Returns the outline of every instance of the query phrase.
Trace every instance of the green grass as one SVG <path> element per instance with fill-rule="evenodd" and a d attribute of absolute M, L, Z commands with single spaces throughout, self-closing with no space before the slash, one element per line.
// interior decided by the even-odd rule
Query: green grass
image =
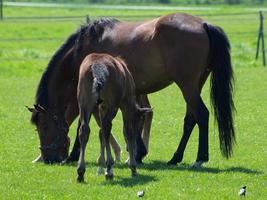
<path fill-rule="evenodd" d="M 0 199 L 136 199 L 137 190 L 145 190 L 145 199 L 238 199 L 237 192 L 241 186 L 247 185 L 248 192 L 247 199 L 266 199 L 267 193 L 267 151 L 266 147 L 267 131 L 267 92 L 267 68 L 263 68 L 260 61 L 254 61 L 256 38 L 256 34 L 236 35 L 231 33 L 257 31 L 258 25 L 257 14 L 239 17 L 256 20 L 238 21 L 237 17 L 222 16 L 214 17 L 205 17 L 205 19 L 222 26 L 229 35 L 232 46 L 232 59 L 235 70 L 236 84 L 235 97 L 236 109 L 235 126 L 237 134 L 237 143 L 233 157 L 229 160 L 223 159 L 219 151 L 218 136 L 213 123 L 213 115 L 210 120 L 210 161 L 200 170 L 192 170 L 188 167 L 196 158 L 198 139 L 198 129 L 194 130 L 186 150 L 183 163 L 174 167 L 170 167 L 165 164 L 171 157 L 176 148 L 182 132 L 182 126 L 185 109 L 184 101 L 179 90 L 173 85 L 149 96 L 154 109 L 154 117 L 151 133 L 150 154 L 145 160 L 145 165 L 138 169 L 140 176 L 134 180 L 130 176 L 130 170 L 122 163 L 117 163 L 114 168 L 115 178 L 113 182 L 106 182 L 104 176 L 96 175 L 96 160 L 99 152 L 98 129 L 94 121 L 91 122 L 92 132 L 86 154 L 87 167 L 85 184 L 76 184 L 76 165 L 68 166 L 34 164 L 30 163 L 39 153 L 37 135 L 29 121 L 31 115 L 24 106 L 33 104 L 36 87 L 49 58 L 69 34 L 78 27 L 82 20 L 58 22 L 52 21 L 35 22 L 29 21 L 15 21 L 7 20 L 0 23 L 0 167 Z M 95 17 L 106 15 L 132 15 L 139 19 L 137 11 L 118 11 L 88 10 L 48 9 L 11 8 L 7 7 L 5 12 L 9 16 L 18 16 L 35 15 L 51 16 L 53 11 L 57 15 L 82 15 L 89 14 Z M 114 121 L 113 131 L 124 150 L 122 160 L 127 158 L 124 141 L 122 135 L 122 123 L 120 113 Z M 4 41 L 5 38 L 57 38 L 56 40 L 32 41 Z M 167 11 L 140 11 L 142 17 L 163 14 Z M 225 8 L 219 7 L 223 13 L 240 12 L 248 8 Z M 203 91 L 203 98 L 210 110 L 208 82 Z M 76 124 L 71 127 L 70 135 L 73 140 L 75 134 Z M 196 14 L 206 14 L 202 12 L 187 11 Z"/>

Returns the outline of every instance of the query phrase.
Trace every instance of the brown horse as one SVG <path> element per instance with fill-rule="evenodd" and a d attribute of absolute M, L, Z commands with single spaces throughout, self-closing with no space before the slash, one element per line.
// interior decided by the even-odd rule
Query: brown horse
<path fill-rule="evenodd" d="M 47 109 L 55 110 L 70 124 L 78 114 L 77 100 L 73 97 L 76 92 L 79 68 L 84 57 L 93 52 L 101 52 L 122 57 L 126 62 L 135 82 L 137 99 L 144 95 L 160 90 L 174 82 L 181 90 L 187 106 L 184 122 L 183 136 L 177 149 L 169 164 L 175 164 L 182 161 L 185 148 L 188 140 L 195 125 L 199 126 L 199 141 L 197 158 L 195 163 L 196 167 L 209 160 L 208 148 L 208 128 L 209 112 L 201 98 L 200 93 L 207 78 L 211 73 L 211 100 L 214 110 L 215 118 L 218 123 L 220 146 L 223 155 L 228 158 L 232 155 L 233 145 L 235 141 L 235 135 L 232 112 L 234 108 L 232 93 L 233 76 L 230 53 L 230 45 L 226 35 L 221 28 L 207 23 L 197 17 L 185 14 L 171 14 L 148 21 L 135 23 L 103 19 L 84 26 L 78 31 L 70 36 L 64 45 L 60 48 L 51 61 L 41 80 L 37 93 L 36 103 Z M 56 139 L 58 134 L 54 134 L 54 142 Z"/>
<path fill-rule="evenodd" d="M 78 175 L 78 182 L 84 181 L 85 165 L 85 160 L 84 158 L 86 145 L 89 138 L 90 130 L 89 123 L 92 113 L 96 112 L 99 116 L 101 127 L 100 136 L 101 140 L 101 155 L 102 159 L 98 161 L 101 167 L 105 165 L 104 152 L 104 146 L 105 146 L 107 157 L 106 166 L 107 164 L 106 179 L 113 179 L 112 167 L 114 163 L 111 153 L 109 142 L 110 135 L 112 127 L 112 121 L 120 108 L 123 117 L 124 131 L 124 136 L 127 143 L 129 154 L 129 166 L 132 172 L 132 176 L 137 176 L 135 156 L 136 146 L 136 132 L 140 130 L 139 123 L 142 114 L 150 110 L 136 106 L 135 87 L 134 81 L 123 60 L 117 57 L 113 57 L 107 54 L 99 54 L 93 53 L 87 56 L 86 56 L 81 65 L 77 90 L 77 95 L 80 119 L 79 136 L 81 147 L 79 162 L 77 171 Z"/>

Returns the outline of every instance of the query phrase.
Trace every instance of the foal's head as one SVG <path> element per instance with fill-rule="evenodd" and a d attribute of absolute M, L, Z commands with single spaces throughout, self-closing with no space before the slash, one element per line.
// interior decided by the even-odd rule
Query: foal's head
<path fill-rule="evenodd" d="M 34 105 L 34 108 L 27 108 L 32 114 L 31 122 L 36 125 L 40 141 L 40 148 L 42 157 L 45 163 L 50 163 L 59 162 L 67 158 L 70 141 L 67 135 L 68 131 L 68 126 L 63 117 L 58 116 L 54 113 L 49 110 L 47 110 L 42 107 L 38 105 Z"/>
<path fill-rule="evenodd" d="M 145 118 L 145 114 L 147 113 L 151 113 L 152 112 L 152 108 L 148 108 L 144 107 L 142 108 L 138 105 L 136 103 L 134 114 L 133 124 L 134 130 L 136 134 L 141 134 L 142 132 Z"/>

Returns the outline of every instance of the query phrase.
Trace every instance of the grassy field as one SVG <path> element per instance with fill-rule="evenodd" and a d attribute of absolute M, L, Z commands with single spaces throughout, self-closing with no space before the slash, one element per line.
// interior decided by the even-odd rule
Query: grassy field
<path fill-rule="evenodd" d="M 188 167 L 196 158 L 198 139 L 198 129 L 194 130 L 185 153 L 183 163 L 171 168 L 165 164 L 171 157 L 177 146 L 182 130 L 183 117 L 185 110 L 184 101 L 179 90 L 173 85 L 149 96 L 154 109 L 154 115 L 149 156 L 145 160 L 145 165 L 138 168 L 140 176 L 135 179 L 130 178 L 130 170 L 122 163 L 116 163 L 114 168 L 115 178 L 113 182 L 106 182 L 104 177 L 96 174 L 96 161 L 99 151 L 98 130 L 94 121 L 91 122 L 92 132 L 87 150 L 87 161 L 86 184 L 76 184 L 76 164 L 69 166 L 34 164 L 30 163 L 39 153 L 37 135 L 29 121 L 30 115 L 24 106 L 33 104 L 35 91 L 42 72 L 51 56 L 69 34 L 75 30 L 85 19 L 81 18 L 61 21 L 45 20 L 20 20 L 8 19 L 0 23 L 0 169 L 0 199 L 136 199 L 137 190 L 145 190 L 145 199 L 237 199 L 240 186 L 247 185 L 247 199 L 266 199 L 267 193 L 267 150 L 266 146 L 267 136 L 267 68 L 263 68 L 260 61 L 254 61 L 258 22 L 258 16 L 256 10 L 253 14 L 235 15 L 229 16 L 216 14 L 251 12 L 251 8 L 241 7 L 217 7 L 213 10 L 205 11 L 187 10 L 186 12 L 203 16 L 206 20 L 221 26 L 228 33 L 232 46 L 232 58 L 235 71 L 236 84 L 235 97 L 236 109 L 235 126 L 237 134 L 237 143 L 234 155 L 230 160 L 223 159 L 219 151 L 218 136 L 214 125 L 213 115 L 210 120 L 210 160 L 201 170 L 193 170 Z M 100 16 L 118 16 L 122 19 L 135 20 L 142 18 L 147 18 L 175 11 L 129 11 L 90 9 L 71 9 L 17 8 L 5 7 L 5 17 L 28 16 L 51 16 L 62 15 L 80 16 L 88 14 L 96 18 Z M 121 145 L 125 146 L 122 134 L 121 116 L 119 114 L 114 121 L 114 132 Z M 203 91 L 203 98 L 210 109 L 208 82 Z M 73 141 L 76 125 L 72 125 L 70 135 Z M 127 154 L 124 149 L 122 160 L 127 159 Z"/>

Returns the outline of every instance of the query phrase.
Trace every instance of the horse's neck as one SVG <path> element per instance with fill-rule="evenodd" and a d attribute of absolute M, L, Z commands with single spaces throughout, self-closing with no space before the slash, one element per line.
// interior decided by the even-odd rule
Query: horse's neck
<path fill-rule="evenodd" d="M 77 84 L 79 67 L 78 67 L 75 62 L 74 64 L 73 57 L 67 55 L 55 71 L 52 77 L 51 77 L 48 89 L 49 103 L 49 108 L 55 112 L 64 115 L 66 109 L 70 100 L 76 93 L 76 88 Z"/>

